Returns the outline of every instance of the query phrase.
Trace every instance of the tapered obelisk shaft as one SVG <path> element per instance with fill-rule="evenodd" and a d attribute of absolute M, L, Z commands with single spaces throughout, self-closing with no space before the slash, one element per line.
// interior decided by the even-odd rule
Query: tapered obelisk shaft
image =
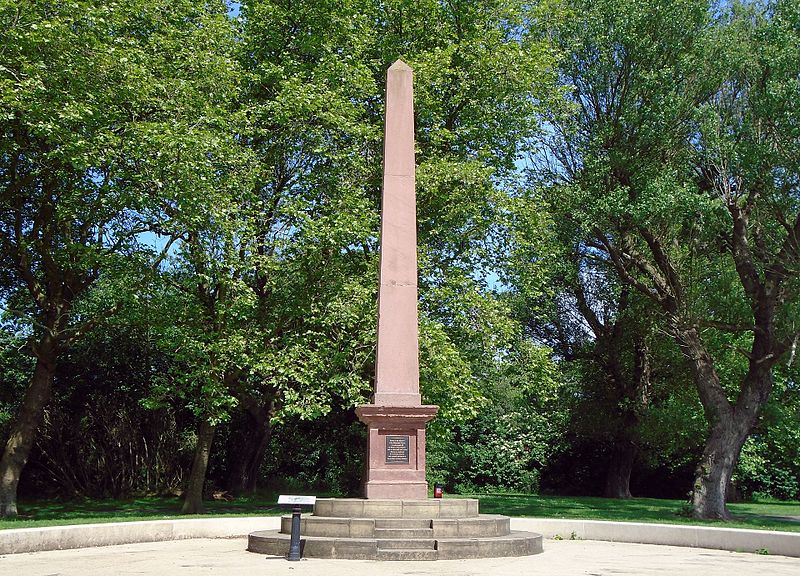
<path fill-rule="evenodd" d="M 415 406 L 420 405 L 418 346 L 416 222 L 414 132 L 413 91 L 413 74 L 410 67 L 398 60 L 389 69 L 387 75 L 381 234 L 380 280 L 375 392 L 374 405 Z"/>
<path fill-rule="evenodd" d="M 412 71 L 403 61 L 397 61 L 388 69 L 386 97 L 383 194 L 382 199 L 379 304 L 375 392 L 372 404 L 357 406 L 356 415 L 368 426 L 367 467 L 364 482 L 364 496 L 369 499 L 424 499 L 428 496 L 425 469 L 426 423 L 437 414 L 438 406 L 421 404 L 419 380 L 417 294 L 416 219 L 413 94 Z"/>

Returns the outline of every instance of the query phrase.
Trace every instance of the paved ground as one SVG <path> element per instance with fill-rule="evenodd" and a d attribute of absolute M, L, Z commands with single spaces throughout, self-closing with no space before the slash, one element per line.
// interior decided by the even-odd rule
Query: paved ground
<path fill-rule="evenodd" d="M 447 576 L 526 576 L 530 575 L 585 576 L 653 575 L 708 576 L 799 576 L 800 558 L 651 545 L 614 543 L 591 541 L 545 541 L 545 553 L 531 557 L 517 558 L 423 562 L 389 562 L 309 559 L 291 563 L 281 558 L 263 556 L 246 552 L 246 538 L 206 540 L 202 539 L 127 545 L 0 556 L 0 574 L 11 576 L 83 576 L 116 575 L 188 576 L 193 575 L 235 576 L 250 575 L 289 576 L 305 575 L 338 576 L 440 575 Z"/>

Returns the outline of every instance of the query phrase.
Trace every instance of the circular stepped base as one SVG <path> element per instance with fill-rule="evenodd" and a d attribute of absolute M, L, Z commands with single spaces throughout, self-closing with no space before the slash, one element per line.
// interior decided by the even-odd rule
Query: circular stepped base
<path fill-rule="evenodd" d="M 510 532 L 510 518 L 503 516 L 478 514 L 478 500 L 463 499 L 393 500 L 318 499 L 313 514 L 301 516 L 301 555 L 307 557 L 349 559 L 408 560 L 460 559 L 532 555 L 542 552 L 542 535 L 529 532 Z M 249 534 L 248 551 L 280 556 L 288 555 L 292 516 L 283 516 L 280 531 L 260 531 Z"/>
<path fill-rule="evenodd" d="M 477 537 L 490 537 L 503 536 L 510 533 L 510 520 L 507 516 L 493 515 L 481 515 L 465 518 L 435 518 L 429 519 L 407 518 L 349 518 L 319 517 L 315 515 L 302 515 L 301 520 L 301 535 L 308 536 L 346 538 L 410 538 L 423 537 L 432 538 Z M 290 535 L 292 516 L 283 516 L 281 522 L 281 532 Z"/>
<path fill-rule="evenodd" d="M 305 536 L 301 537 L 301 555 L 305 557 L 335 559 L 398 560 L 437 560 L 524 556 L 542 553 L 542 535 L 529 532 L 512 532 L 506 536 L 483 538 L 407 539 L 343 538 Z M 277 556 L 287 556 L 289 548 L 290 535 L 275 531 L 262 531 L 250 533 L 248 541 L 248 551 Z"/>

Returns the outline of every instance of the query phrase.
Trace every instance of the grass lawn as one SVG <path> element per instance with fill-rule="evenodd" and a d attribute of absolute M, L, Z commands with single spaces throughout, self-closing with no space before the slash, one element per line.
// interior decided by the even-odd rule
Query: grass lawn
<path fill-rule="evenodd" d="M 729 504 L 735 520 L 730 522 L 708 521 L 703 523 L 683 515 L 684 501 L 639 498 L 627 500 L 617 500 L 588 497 L 569 497 L 504 494 L 476 494 L 467 496 L 480 499 L 480 512 L 518 516 L 686 524 L 793 531 L 800 531 L 800 502 L 765 502 Z M 284 511 L 276 505 L 277 494 L 265 494 L 260 496 L 239 498 L 232 501 L 206 501 L 207 514 L 190 516 L 180 515 L 180 501 L 176 498 L 149 497 L 130 500 L 51 500 L 20 502 L 20 517 L 14 520 L 0 520 L 0 529 L 106 522 L 253 515 L 279 515 Z"/>
<path fill-rule="evenodd" d="M 262 496 L 238 498 L 232 501 L 210 500 L 205 502 L 206 513 L 201 515 L 181 515 L 180 510 L 182 502 L 177 497 L 145 497 L 131 500 L 95 499 L 23 501 L 18 504 L 19 514 L 18 519 L 10 520 L 0 519 L 0 529 L 50 526 L 93 523 L 192 518 L 268 515 L 278 515 L 286 511 L 276 505 L 277 495 L 270 494 Z"/>
<path fill-rule="evenodd" d="M 761 502 L 732 503 L 728 506 L 735 519 L 731 521 L 699 521 L 685 515 L 686 502 L 681 500 L 669 500 L 642 498 L 620 500 L 592 497 L 572 497 L 499 494 L 475 494 L 480 500 L 480 512 L 520 516 L 572 519 L 580 519 L 702 525 L 722 527 L 794 531 L 800 532 L 800 502 L 783 502 L 779 501 Z"/>

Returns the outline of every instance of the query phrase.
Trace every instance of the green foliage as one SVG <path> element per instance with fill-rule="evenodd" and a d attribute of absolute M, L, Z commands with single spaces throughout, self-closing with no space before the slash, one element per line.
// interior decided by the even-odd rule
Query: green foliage
<path fill-rule="evenodd" d="M 673 336 L 690 365 L 709 431 L 695 492 L 696 498 L 714 500 L 715 515 L 724 515 L 724 492 L 710 479 L 713 474 L 724 474 L 722 462 L 736 460 L 744 436 L 726 433 L 726 429 L 751 429 L 773 386 L 773 368 L 796 336 L 796 311 L 798 206 L 796 201 L 798 132 L 793 102 L 797 99 L 797 11 L 792 2 L 711 4 L 705 1 L 659 2 L 643 5 L 625 0 L 579 1 L 567 3 L 574 12 L 554 29 L 556 42 L 566 55 L 558 64 L 566 106 L 547 115 L 553 129 L 542 154 L 536 159 L 542 171 L 536 180 L 570 242 L 589 260 L 600 261 L 623 284 L 651 301 L 660 315 L 654 317 L 662 331 Z M 672 403 L 672 415 L 689 424 L 695 403 Z"/>
<path fill-rule="evenodd" d="M 149 328 L 141 330 L 127 326 L 101 326 L 75 344 L 60 360 L 54 385 L 55 393 L 39 431 L 36 452 L 21 491 L 23 495 L 60 495 L 70 497 L 118 498 L 134 495 L 169 494 L 179 489 L 187 466 L 191 461 L 192 447 L 185 442 L 185 427 L 192 422 L 186 411 L 172 404 L 150 409 L 142 405 L 150 392 L 150 381 L 169 368 L 168 358 L 158 350 L 155 330 Z"/>
<path fill-rule="evenodd" d="M 547 462 L 557 436 L 547 416 L 519 411 L 508 414 L 487 414 L 458 427 L 454 444 L 462 447 L 450 474 L 453 490 L 458 493 L 467 494 L 480 490 L 511 490 L 524 493 L 538 493 L 542 468 Z"/>
<path fill-rule="evenodd" d="M 734 480 L 749 498 L 757 498 L 770 497 L 782 500 L 796 500 L 800 491 L 796 465 L 793 461 L 790 468 L 782 466 L 780 462 L 776 464 L 767 459 L 771 456 L 778 456 L 764 440 L 758 437 L 750 437 L 742 450 Z"/>
<path fill-rule="evenodd" d="M 22 396 L 30 374 L 32 370 L 32 362 L 30 357 L 23 352 L 25 340 L 16 336 L 4 329 L 0 329 L 0 430 L 4 431 L 7 425 L 12 421 L 13 415 Z M 0 432 L 0 439 L 6 435 Z"/>
<path fill-rule="evenodd" d="M 782 255 L 786 289 L 774 333 L 790 343 L 797 326 L 796 245 L 784 242 L 796 230 L 798 141 L 797 9 L 792 2 L 729 3 L 714 12 L 707 1 L 570 0 L 566 2 L 395 0 L 247 0 L 234 20 L 222 2 L 143 0 L 0 1 L 0 303 L 4 312 L 0 360 L 0 429 L 8 428 L 31 371 L 35 339 L 52 332 L 67 352 L 58 365 L 55 398 L 39 444 L 37 487 L 56 484 L 67 492 L 101 494 L 162 490 L 177 484 L 200 418 L 235 438 L 231 416 L 269 405 L 273 438 L 263 477 L 345 494 L 355 492 L 363 453 L 340 448 L 364 442 L 349 409 L 370 396 L 373 377 L 383 98 L 386 67 L 399 57 L 415 68 L 419 261 L 421 392 L 441 409 L 429 430 L 429 477 L 452 488 L 536 491 L 553 462 L 573 449 L 604 455 L 620 434 L 636 437 L 643 469 L 685 469 L 696 457 L 708 426 L 681 355 L 660 335 L 680 325 L 698 327 L 728 402 L 736 403 L 752 364 L 741 351 L 753 348 L 752 302 L 730 257 L 732 208 L 748 209 L 758 275 L 770 269 L 769 255 Z M 778 377 L 778 395 L 740 458 L 736 481 L 744 492 L 797 498 L 796 376 Z M 630 384 L 636 366 L 635 345 L 646 345 L 652 376 L 636 393 L 609 385 L 615 370 Z M 589 309 L 608 330 L 617 322 L 623 335 L 609 347 L 587 313 L 575 320 L 581 285 Z M 682 300 L 661 316 L 643 301 L 679 288 Z M 212 457 L 210 479 L 219 484 L 226 454 Z M 525 187 L 519 169 L 527 153 L 536 172 Z M 621 302 L 624 283 L 638 291 L 626 312 Z M 99 463 L 114 462 L 121 471 L 114 485 Z M 139 478 L 142 467 L 159 468 L 159 479 Z M 62 473 L 67 458 L 76 461 L 74 478 Z M 304 464 L 295 467 L 284 452 L 300 454 Z M 158 459 L 170 450 L 179 456 L 167 465 Z M 586 471 L 596 478 L 600 457 Z"/>
<path fill-rule="evenodd" d="M 275 431 L 270 444 L 270 457 L 265 460 L 262 472 L 267 481 L 266 486 L 277 491 L 312 492 L 316 494 L 327 494 L 356 497 L 360 496 L 366 441 L 366 427 L 356 418 L 353 410 L 341 411 L 331 412 L 312 421 L 305 420 L 298 416 L 286 418 Z"/>
<path fill-rule="evenodd" d="M 474 417 L 441 430 L 441 426 L 430 426 L 434 434 L 428 456 L 428 476 L 430 482 L 443 482 L 448 490 L 464 493 L 473 491 L 477 488 L 499 490 L 513 490 L 531 493 L 538 492 L 541 473 L 561 447 L 567 414 L 558 400 L 561 381 L 559 373 L 549 357 L 549 351 L 524 340 L 519 340 L 509 349 L 504 357 L 496 360 L 493 374 L 487 376 L 494 384 L 488 391 L 488 400 Z"/>
<path fill-rule="evenodd" d="M 800 496 L 800 430 L 797 425 L 800 420 L 800 408 L 794 376 L 795 371 L 790 368 L 788 377 L 783 372 L 776 385 L 773 399 L 765 408 L 761 423 L 755 432 L 744 445 L 734 477 L 734 483 L 744 498 L 762 499 L 797 500 Z"/>
<path fill-rule="evenodd" d="M 0 207 L 0 245 L 14 272 L 5 304 L 27 332 L 38 337 L 48 330 L 63 344 L 68 344 L 125 305 L 134 303 L 149 266 L 158 264 L 156 248 L 147 245 L 155 232 L 169 237 L 184 231 L 169 219 L 178 214 L 186 223 L 199 199 L 214 194 L 214 177 L 234 135 L 225 131 L 224 113 L 229 105 L 237 75 L 230 58 L 231 33 L 221 4 L 144 1 L 118 2 L 4 2 L 0 5 L 2 60 L 0 71 L 0 132 L 0 185 L 3 189 Z M 106 288 L 88 293 L 99 280 Z"/>
<path fill-rule="evenodd" d="M 649 410 L 647 418 L 643 420 L 641 430 L 642 441 L 646 449 L 642 455 L 645 462 L 652 467 L 663 466 L 672 471 L 694 466 L 707 433 L 707 423 L 704 418 L 701 405 L 694 390 L 686 385 L 688 377 L 685 373 L 676 375 L 683 381 L 683 386 L 679 385 L 674 388 Z M 686 493 L 685 487 L 679 491 Z"/>

